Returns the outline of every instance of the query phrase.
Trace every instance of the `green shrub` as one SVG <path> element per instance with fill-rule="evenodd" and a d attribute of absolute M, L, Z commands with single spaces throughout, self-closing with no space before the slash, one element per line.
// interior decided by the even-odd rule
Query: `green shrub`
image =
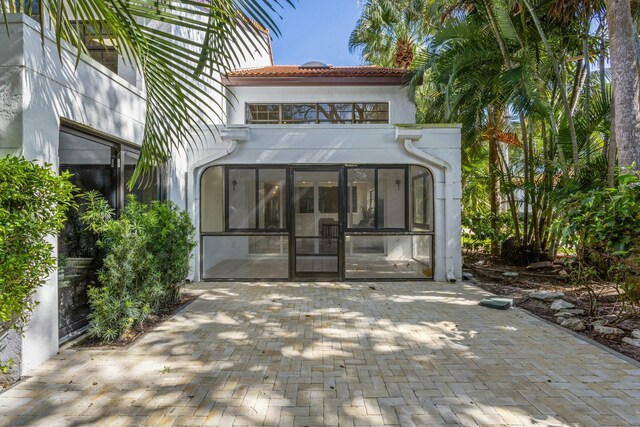
<path fill-rule="evenodd" d="M 464 249 L 469 250 L 489 250 L 492 241 L 496 241 L 500 242 L 507 238 L 511 233 L 511 218 L 509 213 L 503 213 L 497 216 L 498 232 L 492 226 L 492 214 L 488 213 L 476 213 L 468 214 L 463 211 L 462 220 L 462 244 Z"/>
<path fill-rule="evenodd" d="M 148 205 L 137 202 L 131 195 L 121 217 L 114 220 L 114 213 L 105 200 L 96 193 L 90 192 L 85 195 L 87 200 L 80 218 L 90 229 L 98 234 L 98 245 L 103 254 L 103 266 L 97 275 L 101 286 L 89 290 L 91 334 L 105 341 L 111 341 L 119 338 L 150 315 L 177 301 L 180 287 L 188 274 L 191 249 L 195 247 L 194 228 L 187 214 L 179 209 L 171 202 L 153 202 Z"/>
<path fill-rule="evenodd" d="M 575 193 L 566 200 L 560 210 L 563 213 L 558 223 L 564 243 L 574 246 L 580 262 L 589 268 L 592 274 L 620 284 L 627 297 L 639 301 L 638 273 L 640 249 L 640 179 L 634 173 L 618 177 L 618 187 L 592 190 Z"/>
<path fill-rule="evenodd" d="M 70 174 L 66 173 L 58 175 L 46 164 L 42 166 L 19 157 L 8 156 L 0 159 L 0 339 L 10 328 L 21 332 L 37 303 L 33 298 L 37 288 L 43 284 L 46 278 L 56 267 L 56 262 L 53 252 L 53 245 L 46 240 L 47 236 L 57 235 L 65 223 L 67 209 L 74 205 L 74 197 L 75 187 L 69 182 Z"/>

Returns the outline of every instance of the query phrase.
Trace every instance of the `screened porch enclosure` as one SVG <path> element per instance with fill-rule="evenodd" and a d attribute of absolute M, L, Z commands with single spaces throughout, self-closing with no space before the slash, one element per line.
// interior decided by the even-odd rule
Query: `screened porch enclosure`
<path fill-rule="evenodd" d="M 200 191 L 200 267 L 202 280 L 362 280 L 375 279 L 390 280 L 429 279 L 433 277 L 433 179 L 427 168 L 405 165 L 369 165 L 355 166 L 333 165 L 311 166 L 239 166 L 211 166 L 202 173 Z"/>

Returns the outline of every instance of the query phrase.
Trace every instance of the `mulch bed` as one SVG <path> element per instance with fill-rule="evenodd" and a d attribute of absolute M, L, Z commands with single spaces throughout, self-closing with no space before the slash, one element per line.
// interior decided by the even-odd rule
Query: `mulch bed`
<path fill-rule="evenodd" d="M 150 316 L 118 340 L 110 342 L 104 342 L 94 337 L 90 337 L 80 340 L 72 347 L 77 348 L 99 348 L 103 349 L 116 348 L 124 348 L 130 345 L 143 335 L 154 329 L 159 325 L 170 318 L 182 309 L 197 299 L 197 295 L 187 293 L 183 293 L 177 302 L 163 309 L 159 313 Z"/>
<path fill-rule="evenodd" d="M 528 293 L 534 291 L 543 291 L 564 292 L 565 300 L 571 302 L 588 313 L 588 295 L 583 288 L 572 285 L 568 279 L 560 276 L 560 271 L 565 270 L 564 266 L 557 264 L 548 268 L 532 270 L 522 266 L 505 265 L 501 260 L 482 254 L 473 253 L 464 255 L 464 270 L 473 274 L 473 282 L 481 288 L 499 296 L 513 298 L 515 305 L 551 322 L 556 323 L 555 311 L 550 309 L 550 303 L 528 298 Z M 597 284 L 600 293 L 597 316 L 591 317 L 587 314 L 576 317 L 582 320 L 587 329 L 578 333 L 586 336 L 635 360 L 640 361 L 640 347 L 633 346 L 622 341 L 622 337 L 609 336 L 596 333 L 590 324 L 597 319 L 608 318 L 614 318 L 620 303 L 620 299 L 614 285 L 602 282 Z M 640 329 L 640 312 L 636 312 L 634 315 L 618 323 L 607 325 L 617 327 L 626 332 L 629 337 L 631 331 Z M 504 271 L 518 273 L 518 277 L 510 278 L 503 275 Z"/>

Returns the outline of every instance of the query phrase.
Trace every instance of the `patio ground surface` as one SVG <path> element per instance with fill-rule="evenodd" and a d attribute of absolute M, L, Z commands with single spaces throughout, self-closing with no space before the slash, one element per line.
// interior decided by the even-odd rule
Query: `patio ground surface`
<path fill-rule="evenodd" d="M 189 287 L 201 296 L 184 310 L 124 350 L 63 350 L 28 378 L 0 396 L 0 424 L 209 425 L 332 425 L 408 425 L 433 426 L 446 424 L 479 425 L 640 425 L 640 368 L 520 310 L 498 311 L 477 306 L 477 301 L 487 294 L 478 288 L 458 283 L 198 283 Z"/>

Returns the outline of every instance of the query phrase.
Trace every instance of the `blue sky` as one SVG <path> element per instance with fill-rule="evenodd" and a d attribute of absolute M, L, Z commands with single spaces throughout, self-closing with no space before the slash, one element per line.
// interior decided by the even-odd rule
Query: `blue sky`
<path fill-rule="evenodd" d="M 355 25 L 361 10 L 361 0 L 294 0 L 295 10 L 288 5 L 282 13 L 283 20 L 277 20 L 278 27 L 282 33 L 280 37 L 273 36 L 273 50 L 275 63 L 281 65 L 299 65 L 310 60 L 319 60 L 328 64 L 337 65 L 359 65 L 361 61 L 358 55 L 350 53 L 348 47 L 349 36 Z"/>

